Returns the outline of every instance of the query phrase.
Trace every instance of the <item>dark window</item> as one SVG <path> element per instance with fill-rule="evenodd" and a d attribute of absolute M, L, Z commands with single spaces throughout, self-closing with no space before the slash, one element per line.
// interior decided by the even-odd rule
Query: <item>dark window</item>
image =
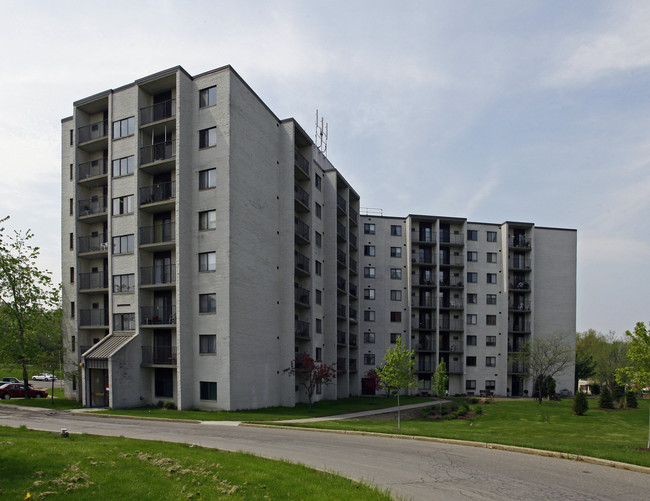
<path fill-rule="evenodd" d="M 322 181 L 321 177 L 317 174 L 315 174 L 315 186 L 320 192 L 322 185 Z"/>
<path fill-rule="evenodd" d="M 477 294 L 473 293 L 468 293 L 467 296 L 467 303 L 470 304 L 477 304 Z"/>
<path fill-rule="evenodd" d="M 496 253 L 488 252 L 487 255 L 487 262 L 490 263 L 496 263 L 497 261 L 497 255 Z"/>
<path fill-rule="evenodd" d="M 322 263 L 319 261 L 315 261 L 315 271 L 316 275 L 321 276 L 322 272 Z"/>
<path fill-rule="evenodd" d="M 74 352 L 76 351 L 76 336 L 71 336 L 71 351 Z"/>
<path fill-rule="evenodd" d="M 374 322 L 375 320 L 375 311 L 364 311 L 364 321 Z"/>
<path fill-rule="evenodd" d="M 478 252 L 474 251 L 468 251 L 467 254 L 467 261 L 470 262 L 477 262 L 478 260 Z"/>
<path fill-rule="evenodd" d="M 200 149 L 212 147 L 216 146 L 217 140 L 217 132 L 216 127 L 213 127 L 205 129 L 199 131 L 199 147 Z"/>
<path fill-rule="evenodd" d="M 369 256 L 375 256 L 376 254 L 376 249 L 374 245 L 365 245 L 364 248 L 364 255 Z"/>
<path fill-rule="evenodd" d="M 321 361 L 322 359 L 322 348 L 318 347 L 316 347 L 315 352 L 315 357 L 316 361 Z"/>
<path fill-rule="evenodd" d="M 476 357 L 474 356 L 467 356 L 466 359 L 466 366 L 476 366 Z"/>
<path fill-rule="evenodd" d="M 374 235 L 376 231 L 375 228 L 375 224 L 369 223 L 365 223 L 364 226 L 364 234 L 369 234 Z"/>
<path fill-rule="evenodd" d="M 69 246 L 70 250 L 74 250 L 74 233 L 70 233 L 69 236 Z"/>
<path fill-rule="evenodd" d="M 200 353 L 205 354 L 209 353 L 213 354 L 216 353 L 216 335 L 199 335 L 200 347 Z"/>
<path fill-rule="evenodd" d="M 367 278 L 375 278 L 375 268 L 373 267 L 364 267 L 364 277 Z"/>
<path fill-rule="evenodd" d="M 475 272 L 468 272 L 467 275 L 467 279 L 468 283 L 477 283 L 478 279 L 478 274 Z"/>
<path fill-rule="evenodd" d="M 200 400 L 210 400 L 217 401 L 217 382 L 208 382 L 200 381 Z"/>
<path fill-rule="evenodd" d="M 74 267 L 70 267 L 69 271 L 70 275 L 69 274 L 70 279 L 70 283 L 74 283 L 75 279 L 75 269 Z"/>
<path fill-rule="evenodd" d="M 75 318 L 75 310 L 76 310 L 75 306 L 75 302 L 73 301 L 71 302 L 70 303 L 70 316 L 71 318 Z"/>
<path fill-rule="evenodd" d="M 199 107 L 202 108 L 215 105 L 216 103 L 216 85 L 208 88 L 199 91 Z"/>
<path fill-rule="evenodd" d="M 390 333 L 390 343 L 392 344 L 396 344 L 398 339 L 399 337 L 400 339 L 401 335 L 400 333 Z"/>
<path fill-rule="evenodd" d="M 212 188 L 216 187 L 216 168 L 207 169 L 199 171 L 199 189 L 205 189 Z"/>
<path fill-rule="evenodd" d="M 321 305 L 322 303 L 322 291 L 318 289 L 316 289 L 315 292 L 315 300 L 316 304 Z"/>
<path fill-rule="evenodd" d="M 121 158 L 112 161 L 112 176 L 115 177 L 125 176 L 134 172 L 135 160 L 134 156 L 130 156 L 128 157 Z"/>
<path fill-rule="evenodd" d="M 315 202 L 315 215 L 320 219 L 322 216 L 322 207 L 319 203 Z"/>
<path fill-rule="evenodd" d="M 315 321 L 315 327 L 316 333 L 322 333 L 322 320 L 317 318 Z"/>
<path fill-rule="evenodd" d="M 496 325 L 496 315 L 486 315 L 486 324 L 489 325 Z"/>
<path fill-rule="evenodd" d="M 488 391 L 494 391 L 496 387 L 495 380 L 486 380 L 485 383 L 485 389 Z"/>
<path fill-rule="evenodd" d="M 394 311 L 390 312 L 390 318 L 391 322 L 401 322 L 402 316 L 401 312 L 397 312 Z"/>
<path fill-rule="evenodd" d="M 467 317 L 467 324 L 470 325 L 476 325 L 477 323 L 477 315 L 475 314 L 468 314 Z"/>
<path fill-rule="evenodd" d="M 113 314 L 113 330 L 120 331 L 126 331 L 135 330 L 135 313 L 122 313 L 120 314 Z"/>
<path fill-rule="evenodd" d="M 216 210 L 209 210 L 205 211 L 199 212 L 199 230 L 216 229 Z"/>
<path fill-rule="evenodd" d="M 364 335 L 364 343 L 368 343 L 370 344 L 375 343 L 375 333 L 373 332 L 365 332 Z"/>
<path fill-rule="evenodd" d="M 486 346 L 496 346 L 496 336 L 486 336 Z"/>
<path fill-rule="evenodd" d="M 401 236 L 402 234 L 402 227 L 399 225 L 391 225 L 390 230 L 390 234 L 393 236 Z"/>
<path fill-rule="evenodd" d="M 496 367 L 496 357 L 486 357 L 486 367 Z"/>
<path fill-rule="evenodd" d="M 487 241 L 490 242 L 496 242 L 497 240 L 497 232 L 493 231 L 487 231 Z"/>
<path fill-rule="evenodd" d="M 470 346 L 476 346 L 477 344 L 477 336 L 475 335 L 468 335 L 467 338 L 467 345 Z"/>
<path fill-rule="evenodd" d="M 477 241 L 478 239 L 478 234 L 477 230 L 467 230 L 467 240 L 470 241 Z"/>
<path fill-rule="evenodd" d="M 113 215 L 121 215 L 131 213 L 133 213 L 134 209 L 134 195 L 128 195 L 126 196 L 118 197 L 113 199 L 113 204 L 112 208 L 113 212 Z"/>
<path fill-rule="evenodd" d="M 466 380 L 466 390 L 475 390 L 476 388 L 476 380 Z"/>
<path fill-rule="evenodd" d="M 208 294 L 199 294 L 199 313 L 216 313 L 216 293 L 210 293 Z"/>
<path fill-rule="evenodd" d="M 390 297 L 392 301 L 401 301 L 402 299 L 402 291 L 400 290 L 391 290 Z"/>
<path fill-rule="evenodd" d="M 402 248 L 400 247 L 390 247 L 391 257 L 401 258 L 402 254 Z"/>
<path fill-rule="evenodd" d="M 322 234 L 316 231 L 315 234 L 315 243 L 318 248 L 321 248 L 322 246 Z"/>
<path fill-rule="evenodd" d="M 496 305 L 497 303 L 497 295 L 495 294 L 487 294 L 486 297 L 486 304 L 492 305 Z"/>
<path fill-rule="evenodd" d="M 113 237 L 112 241 L 113 243 L 113 253 L 116 254 L 132 253 L 134 250 L 134 235 L 133 234 L 127 235 Z"/>
<path fill-rule="evenodd" d="M 113 275 L 113 293 L 130 292 L 135 292 L 135 279 L 134 274 L 126 274 L 122 275 Z"/>
<path fill-rule="evenodd" d="M 398 268 L 391 268 L 391 273 L 390 271 L 391 277 L 391 279 L 401 279 L 402 277 L 402 269 Z"/>
<path fill-rule="evenodd" d="M 374 365 L 375 363 L 375 355 L 373 354 L 364 354 L 364 365 Z"/>
<path fill-rule="evenodd" d="M 199 272 L 212 271 L 216 271 L 216 252 L 207 252 L 205 253 L 199 253 Z"/>
<path fill-rule="evenodd" d="M 498 283 L 497 282 L 497 275 L 493 273 L 488 273 L 486 279 L 487 279 L 487 283 L 494 284 Z"/>
<path fill-rule="evenodd" d="M 370 300 L 374 300 L 375 298 L 375 289 L 374 289 L 368 288 L 370 289 L 364 289 L 364 299 Z"/>

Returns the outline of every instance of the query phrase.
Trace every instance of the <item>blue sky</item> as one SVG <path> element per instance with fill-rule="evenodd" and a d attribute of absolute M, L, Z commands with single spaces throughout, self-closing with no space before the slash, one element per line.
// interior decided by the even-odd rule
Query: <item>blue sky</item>
<path fill-rule="evenodd" d="M 578 230 L 578 331 L 589 328 L 621 334 L 638 321 L 649 321 L 650 243 L 650 36 L 650 5 L 644 2 L 392 1 L 303 2 L 299 1 L 114 1 L 101 6 L 64 0 L 59 2 L 5 2 L 0 23 L 0 155 L 0 215 L 11 215 L 11 228 L 32 229 L 42 250 L 41 263 L 60 281 L 60 120 L 73 112 L 71 102 L 178 64 L 194 75 L 230 63 L 280 118 L 295 117 L 308 133 L 313 133 L 316 108 L 329 124 L 328 157 L 360 193 L 363 206 L 381 208 L 386 215 L 417 213 L 465 217 L 472 221 L 500 222 L 514 220 Z"/>

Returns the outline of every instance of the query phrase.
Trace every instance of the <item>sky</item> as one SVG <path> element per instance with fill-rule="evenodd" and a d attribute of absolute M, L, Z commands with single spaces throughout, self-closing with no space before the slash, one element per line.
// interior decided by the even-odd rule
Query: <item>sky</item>
<path fill-rule="evenodd" d="M 290 1 L 121 1 L 101 3 L 63 0 L 2 3 L 0 39 L 0 217 L 10 215 L 6 229 L 32 230 L 41 252 L 39 264 L 60 281 L 60 223 L 61 119 L 72 115 L 72 102 L 180 64 L 192 76 L 230 64 L 280 119 L 292 117 L 313 135 L 316 109 L 328 124 L 328 157 L 361 196 L 361 206 L 382 209 L 384 215 L 426 214 L 463 217 L 471 221 L 499 223 L 509 220 L 532 222 L 539 226 L 577 229 L 578 234 L 577 330 L 615 331 L 620 336 L 640 321 L 649 321 L 650 247 L 650 3 L 626 1 L 411 1 L 358 0 L 318 2 Z"/>

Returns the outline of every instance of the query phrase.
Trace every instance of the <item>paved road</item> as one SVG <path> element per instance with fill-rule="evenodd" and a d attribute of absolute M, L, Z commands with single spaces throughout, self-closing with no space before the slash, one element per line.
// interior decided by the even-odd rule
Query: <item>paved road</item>
<path fill-rule="evenodd" d="M 335 472 L 356 479 L 362 479 L 391 490 L 393 494 L 415 500 L 443 500 L 447 501 L 474 500 L 635 500 L 648 499 L 650 491 L 650 475 L 579 462 L 490 449 L 402 439 L 316 432 L 294 429 L 258 428 L 215 423 L 182 423 L 166 421 L 147 421 L 29 410 L 9 405 L 0 405 L 0 425 L 17 426 L 24 425 L 32 429 L 58 432 L 63 426 L 71 432 L 188 443 L 234 451 L 245 451 L 267 457 L 284 459 Z"/>

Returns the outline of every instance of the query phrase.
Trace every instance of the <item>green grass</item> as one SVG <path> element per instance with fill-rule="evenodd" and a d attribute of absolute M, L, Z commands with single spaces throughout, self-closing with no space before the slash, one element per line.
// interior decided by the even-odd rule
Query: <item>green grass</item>
<path fill-rule="evenodd" d="M 322 401 L 313 404 L 311 413 L 307 404 L 297 404 L 294 408 L 284 407 L 274 407 L 254 410 L 238 411 L 231 412 L 225 411 L 212 412 L 206 411 L 180 411 L 155 408 L 145 408 L 99 411 L 95 413 L 141 417 L 150 417 L 174 419 L 184 419 L 208 421 L 263 421 L 321 417 L 397 406 L 397 397 L 384 398 L 353 397 L 346 399 Z M 400 405 L 406 405 L 431 400 L 413 397 L 400 397 Z"/>
<path fill-rule="evenodd" d="M 0 479 L 5 479 L 0 486 L 0 497 L 4 499 L 24 499 L 28 491 L 34 500 L 141 499 L 195 499 L 216 500 L 221 499 L 244 500 L 284 499 L 345 500 L 391 500 L 388 494 L 375 488 L 348 480 L 342 477 L 286 462 L 269 460 L 242 453 L 230 453 L 183 444 L 177 444 L 85 435 L 71 435 L 66 439 L 56 434 L 0 426 Z"/>
<path fill-rule="evenodd" d="M 420 419 L 402 420 L 401 430 L 397 430 L 397 421 L 359 420 L 335 421 L 303 424 L 289 424 L 285 426 L 301 426 L 323 429 L 351 430 L 444 438 L 510 445 L 595 457 L 650 467 L 650 452 L 638 450 L 648 445 L 648 400 L 639 400 L 639 409 L 608 411 L 596 409 L 597 400 L 589 400 L 590 409 L 584 416 L 576 416 L 572 411 L 572 398 L 557 402 L 545 401 L 541 406 L 533 401 L 501 401 L 480 405 L 485 414 L 468 419 L 444 421 L 432 421 Z"/>
<path fill-rule="evenodd" d="M 2 363 L 4 364 L 0 364 L 0 378 L 5 377 L 15 377 L 22 381 L 23 375 L 22 368 L 23 367 L 19 364 Z M 33 375 L 36 375 L 45 372 L 52 372 L 47 370 L 41 370 L 38 366 L 32 365 L 28 365 L 28 373 L 30 380 Z M 54 373 L 60 380 L 61 376 L 60 371 L 54 371 Z"/>
<path fill-rule="evenodd" d="M 77 409 L 82 407 L 80 403 L 74 400 L 63 399 L 62 390 L 57 391 L 55 391 L 55 397 L 53 401 L 50 395 L 46 398 L 32 398 L 28 399 L 20 398 L 13 398 L 9 400 L 0 399 L 0 405 L 14 405 L 28 407 L 49 408 L 47 409 L 64 410 Z M 60 392 L 60 396 L 56 395 Z"/>

